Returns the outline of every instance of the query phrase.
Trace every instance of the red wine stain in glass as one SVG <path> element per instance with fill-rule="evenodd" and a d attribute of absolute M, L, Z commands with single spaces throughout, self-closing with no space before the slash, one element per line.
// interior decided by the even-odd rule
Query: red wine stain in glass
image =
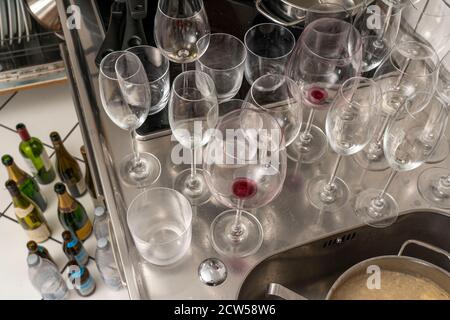
<path fill-rule="evenodd" d="M 311 103 L 320 108 L 326 101 L 326 100 L 328 96 L 327 92 L 322 88 L 318 87 L 313 87 L 308 90 L 307 95 L 307 100 Z"/>
<path fill-rule="evenodd" d="M 233 183 L 232 187 L 232 191 L 235 196 L 240 199 L 247 199 L 252 197 L 256 194 L 257 190 L 257 185 L 255 181 L 247 178 L 237 178 Z"/>

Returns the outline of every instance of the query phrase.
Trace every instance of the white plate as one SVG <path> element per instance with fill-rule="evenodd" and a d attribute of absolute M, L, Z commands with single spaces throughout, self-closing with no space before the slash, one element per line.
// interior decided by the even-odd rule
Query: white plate
<path fill-rule="evenodd" d="M 2 36 L 0 39 L 0 45 L 3 45 L 5 40 L 8 36 L 8 19 L 7 14 L 6 1 L 0 1 L 0 16 L 2 32 Z"/>
<path fill-rule="evenodd" d="M 20 0 L 16 0 L 12 2 L 15 2 L 16 11 L 17 25 L 18 30 L 17 37 L 17 41 L 19 45 L 22 41 L 22 37 L 24 33 L 25 29 L 25 26 L 23 21 L 21 9 L 20 4 L 21 6 L 21 2 Z"/>
<path fill-rule="evenodd" d="M 14 0 L 7 0 L 8 11 L 9 25 L 9 44 L 12 45 L 14 37 L 17 35 L 17 16 L 15 2 Z"/>
<path fill-rule="evenodd" d="M 28 43 L 30 40 L 30 28 L 31 26 L 28 13 L 25 8 L 25 4 L 22 2 L 25 0 L 17 0 L 19 6 L 23 24 L 25 30 L 26 40 Z"/>

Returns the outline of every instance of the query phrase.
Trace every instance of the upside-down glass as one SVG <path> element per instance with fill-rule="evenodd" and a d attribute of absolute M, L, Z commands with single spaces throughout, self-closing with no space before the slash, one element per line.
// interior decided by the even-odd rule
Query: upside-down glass
<path fill-rule="evenodd" d="M 207 73 L 213 80 L 215 84 L 219 102 L 233 98 L 238 92 L 242 83 L 246 58 L 247 54 L 245 47 L 242 41 L 231 35 L 222 33 L 211 34 L 209 46 L 204 55 L 196 61 L 196 70 Z"/>
<path fill-rule="evenodd" d="M 187 70 L 187 63 L 193 62 L 203 55 L 209 45 L 210 27 L 204 5 L 202 0 L 159 0 L 156 15 L 154 21 L 154 37 L 157 46 L 166 57 L 173 62 L 182 64 L 183 71 Z"/>
<path fill-rule="evenodd" d="M 295 46 L 295 38 L 291 31 L 285 27 L 272 23 L 263 23 L 254 26 L 247 31 L 244 37 L 244 41 L 247 51 L 247 58 L 245 64 L 245 76 L 247 81 L 250 85 L 258 78 L 266 74 L 284 74 L 287 62 Z"/>
<path fill-rule="evenodd" d="M 144 45 L 142 46 L 138 46 L 132 47 L 124 51 L 130 52 L 138 56 L 145 70 L 151 91 L 151 105 L 149 115 L 155 114 L 162 110 L 167 105 L 170 92 L 170 79 L 169 68 L 170 64 L 168 59 L 163 55 L 159 49 L 154 47 Z"/>
<path fill-rule="evenodd" d="M 192 230 L 192 210 L 189 201 L 181 194 L 175 190 L 166 188 L 152 188 L 138 195 L 131 203 L 127 212 L 127 223 L 130 230 L 137 249 L 143 258 L 149 262 L 158 265 L 168 265 L 177 261 L 183 257 L 189 248 L 191 242 Z"/>
<path fill-rule="evenodd" d="M 208 201 L 211 195 L 207 185 L 205 183 L 202 170 L 196 168 L 196 160 L 197 150 L 207 144 L 210 139 L 212 133 L 210 129 L 214 128 L 218 120 L 218 103 L 214 83 L 210 76 L 200 71 L 186 71 L 177 76 L 173 82 L 169 104 L 169 120 L 173 135 L 180 144 L 191 151 L 191 168 L 181 172 L 177 176 L 174 183 L 174 189 L 179 191 L 188 198 L 193 205 L 201 205 Z"/>
<path fill-rule="evenodd" d="M 322 157 L 326 151 L 327 145 L 326 137 L 322 130 L 313 124 L 315 111 L 327 109 L 336 95 L 340 86 L 348 79 L 359 75 L 362 57 L 362 44 L 359 32 L 349 23 L 341 20 L 330 18 L 321 18 L 313 22 L 304 30 L 288 63 L 286 70 L 286 75 L 298 83 L 302 93 L 303 107 L 311 109 L 307 123 L 303 124 L 299 138 L 287 148 L 288 156 L 294 160 L 305 163 L 313 163 Z"/>
<path fill-rule="evenodd" d="M 255 253 L 260 247 L 263 241 L 263 230 L 261 224 L 255 216 L 245 210 L 259 208 L 271 202 L 281 191 L 286 175 L 286 155 L 280 127 L 275 119 L 267 113 L 249 108 L 243 108 L 224 115 L 220 120 L 217 126 L 215 135 L 205 150 L 205 158 L 203 167 L 207 184 L 215 198 L 222 204 L 234 210 L 224 211 L 214 219 L 210 231 L 210 239 L 216 251 L 225 256 L 243 257 Z"/>
<path fill-rule="evenodd" d="M 339 165 L 343 157 L 352 155 L 361 151 L 371 140 L 376 128 L 376 124 L 379 116 L 380 102 L 381 92 L 378 86 L 373 80 L 360 77 L 356 77 L 348 80 L 342 85 L 336 98 L 333 102 L 328 112 L 326 120 L 326 131 L 328 140 L 332 149 L 338 154 L 338 158 L 331 176 L 324 175 L 320 175 L 313 178 L 308 182 L 307 191 L 308 198 L 313 206 L 319 209 L 325 208 L 331 211 L 335 211 L 343 207 L 349 199 L 350 192 L 349 188 L 345 182 L 337 176 Z"/>
<path fill-rule="evenodd" d="M 363 44 L 363 57 L 362 72 L 370 71 L 378 67 L 394 46 L 398 33 L 402 16 L 403 6 L 399 6 L 382 0 L 371 1 L 365 0 L 365 7 L 363 11 L 357 18 L 354 23 L 355 27 L 360 31 Z"/>
<path fill-rule="evenodd" d="M 422 42 L 412 41 L 401 41 L 392 51 L 389 56 L 380 66 L 377 70 L 374 76 L 374 80 L 379 84 L 382 92 L 382 108 L 383 116 L 373 140 L 364 150 L 356 155 L 354 159 L 362 167 L 370 171 L 383 171 L 390 167 L 384 156 L 383 143 L 383 139 L 386 129 L 390 122 L 393 114 L 399 109 L 403 109 L 407 108 L 409 112 L 414 113 L 419 111 L 428 105 L 434 94 L 437 82 L 439 59 L 435 51 L 429 45 Z"/>
<path fill-rule="evenodd" d="M 283 75 L 269 74 L 271 75 L 265 75 L 257 79 L 252 85 L 247 95 L 245 100 L 248 101 L 250 106 L 253 105 L 262 111 L 267 112 L 275 118 L 280 126 L 283 133 L 286 147 L 288 146 L 295 140 L 299 133 L 303 115 L 301 103 L 300 91 L 297 84 L 291 79 Z"/>
<path fill-rule="evenodd" d="M 132 145 L 133 153 L 126 156 L 121 162 L 119 166 L 120 175 L 124 182 L 133 186 L 144 187 L 152 184 L 158 179 L 161 172 L 161 166 L 159 161 L 153 154 L 145 152 L 139 152 L 135 138 L 135 130 L 146 120 L 150 107 L 150 89 L 146 80 L 146 76 L 143 68 L 137 56 L 131 53 L 119 51 L 110 53 L 102 61 L 99 69 L 99 88 L 102 104 L 105 111 L 113 122 L 121 128 L 130 132 L 132 139 Z"/>
<path fill-rule="evenodd" d="M 436 147 L 440 137 L 443 133 L 447 122 L 447 117 L 441 116 L 444 114 L 443 109 L 447 107 L 441 103 L 433 103 L 436 101 L 430 101 L 432 102 L 420 111 L 413 113 L 409 111 L 407 106 L 405 112 L 398 110 L 393 117 L 388 126 L 383 141 L 385 156 L 392 170 L 392 172 L 383 190 L 369 189 L 361 192 L 356 199 L 354 209 L 357 216 L 365 223 L 371 226 L 380 228 L 389 226 L 395 222 L 398 216 L 398 206 L 395 200 L 387 191 L 391 183 L 398 172 L 410 171 L 418 168 L 424 163 Z"/>

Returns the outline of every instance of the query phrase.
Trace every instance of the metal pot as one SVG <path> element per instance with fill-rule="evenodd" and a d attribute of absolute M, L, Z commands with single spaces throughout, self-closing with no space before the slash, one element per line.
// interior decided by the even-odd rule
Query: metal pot
<path fill-rule="evenodd" d="M 284 26 L 293 26 L 304 22 L 307 12 L 312 10 L 313 6 L 321 3 L 321 0 L 255 0 L 256 9 L 263 15 L 274 22 Z M 350 12 L 351 16 L 355 16 L 360 7 L 364 4 L 364 0 L 327 0 L 326 3 L 336 4 L 341 6 Z"/>
<path fill-rule="evenodd" d="M 382 270 L 386 270 L 393 271 L 409 275 L 416 276 L 430 280 L 437 284 L 450 294 L 450 273 L 439 267 L 423 260 L 407 256 L 403 256 L 403 252 L 408 245 L 413 244 L 423 247 L 445 256 L 450 260 L 450 253 L 434 246 L 417 240 L 408 240 L 402 246 L 397 256 L 391 255 L 377 257 L 365 260 L 355 265 L 342 274 L 335 282 L 326 296 L 326 300 L 333 300 L 333 295 L 351 278 L 361 275 L 367 275 L 366 271 L 369 266 L 376 265 Z M 268 296 L 280 298 L 287 300 L 306 300 L 306 298 L 291 290 L 281 285 L 272 282 L 268 287 L 267 294 Z"/>
<path fill-rule="evenodd" d="M 57 32 L 61 30 L 61 25 L 56 4 L 56 0 L 25 0 L 26 6 L 29 12 L 38 23 L 44 28 L 48 30 Z"/>

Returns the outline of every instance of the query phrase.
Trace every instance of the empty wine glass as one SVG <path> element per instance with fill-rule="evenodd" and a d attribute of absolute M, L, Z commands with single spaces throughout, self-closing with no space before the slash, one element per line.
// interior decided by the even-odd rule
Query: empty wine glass
<path fill-rule="evenodd" d="M 203 171 L 196 168 L 196 160 L 197 150 L 208 143 L 212 133 L 210 129 L 215 127 L 218 120 L 218 105 L 215 87 L 212 79 L 206 74 L 200 71 L 188 71 L 182 73 L 176 77 L 173 83 L 169 103 L 169 120 L 173 135 L 180 144 L 191 151 L 191 168 L 181 172 L 177 176 L 174 183 L 174 189 L 179 191 L 188 198 L 193 205 L 200 205 L 208 201 L 210 197 L 210 192 L 204 180 Z"/>
<path fill-rule="evenodd" d="M 286 70 L 286 75 L 298 83 L 301 90 L 303 107 L 310 108 L 308 121 L 302 125 L 301 133 L 298 139 L 288 147 L 287 151 L 290 158 L 303 163 L 313 163 L 322 157 L 326 151 L 327 145 L 326 137 L 322 130 L 313 124 L 314 117 L 316 110 L 322 110 L 327 109 L 334 98 L 339 88 L 346 80 L 359 74 L 362 57 L 362 47 L 360 33 L 349 23 L 341 20 L 330 18 L 321 18 L 308 25 L 303 32 L 289 61 Z"/>
<path fill-rule="evenodd" d="M 102 104 L 105 111 L 113 122 L 121 128 L 130 132 L 132 139 L 132 145 L 133 153 L 126 156 L 121 162 L 119 166 L 120 175 L 124 182 L 130 185 L 135 186 L 144 187 L 152 184 L 158 179 L 161 172 L 161 166 L 159 161 L 153 154 L 145 152 L 139 152 L 135 138 L 135 131 L 146 119 L 148 115 L 151 103 L 151 94 L 144 69 L 137 56 L 131 53 L 118 51 L 119 52 L 113 52 L 104 57 L 100 64 L 99 77 L 99 88 Z"/>
<path fill-rule="evenodd" d="M 399 109 L 405 110 L 406 107 L 410 112 L 414 113 L 419 111 L 428 105 L 434 94 L 436 87 L 438 72 L 439 59 L 435 51 L 427 44 L 416 41 L 401 41 L 392 51 L 389 56 L 380 66 L 377 70 L 374 76 L 374 80 L 379 84 L 382 92 L 382 99 L 381 104 L 383 116 L 373 140 L 364 150 L 356 155 L 354 159 L 362 167 L 370 171 L 380 171 L 385 170 L 390 167 L 384 156 L 383 145 L 383 140 L 384 134 L 393 114 Z"/>
<path fill-rule="evenodd" d="M 307 188 L 307 196 L 313 206 L 319 209 L 326 208 L 331 211 L 338 210 L 346 204 L 349 198 L 350 191 L 347 185 L 343 180 L 336 176 L 341 161 L 343 157 L 352 155 L 360 151 L 368 144 L 372 137 L 375 130 L 379 114 L 379 104 L 381 92 L 378 86 L 373 80 L 360 77 L 356 77 L 348 80 L 342 85 L 336 98 L 333 102 L 328 112 L 326 122 L 326 132 L 331 148 L 338 154 L 338 158 L 331 176 L 321 175 L 315 177 L 309 181 Z"/>
<path fill-rule="evenodd" d="M 257 79 L 263 75 L 268 74 L 284 74 L 287 62 L 295 46 L 295 38 L 290 30 L 282 26 L 272 23 L 263 23 L 254 26 L 247 31 L 244 37 L 244 41 L 247 51 L 247 58 L 245 64 L 245 75 L 247 82 L 251 85 Z"/>
<path fill-rule="evenodd" d="M 250 103 L 246 106 L 256 106 L 259 110 L 267 112 L 275 118 L 280 126 L 284 137 L 286 146 L 290 145 L 296 138 L 299 133 L 302 120 L 302 112 L 300 92 L 297 84 L 291 79 L 283 75 L 268 74 L 258 78 L 252 85 L 247 95 L 246 100 Z"/>
<path fill-rule="evenodd" d="M 151 105 L 149 115 L 155 114 L 162 110 L 167 105 L 170 92 L 170 79 L 169 68 L 170 64 L 168 59 L 164 56 L 158 48 L 145 45 L 128 48 L 128 49 L 124 51 L 130 52 L 138 56 L 145 70 L 151 91 Z"/>
<path fill-rule="evenodd" d="M 365 4 L 363 12 L 359 15 L 354 24 L 361 34 L 363 45 L 363 57 L 362 72 L 366 72 L 377 68 L 392 49 L 397 38 L 404 6 L 398 5 L 388 1 L 380 0 L 373 1 L 365 0 Z"/>
<path fill-rule="evenodd" d="M 395 222 L 398 216 L 398 206 L 395 200 L 387 191 L 391 183 L 398 172 L 411 171 L 421 166 L 427 159 L 437 144 L 438 139 L 443 133 L 447 121 L 446 117 L 441 116 L 436 121 L 436 115 L 442 115 L 446 106 L 441 103 L 431 103 L 421 111 L 413 113 L 406 106 L 406 112 L 399 110 L 396 112 L 388 126 L 383 140 L 385 156 L 392 170 L 392 172 L 383 190 L 369 189 L 360 193 L 356 199 L 354 209 L 357 216 L 365 223 L 371 226 L 380 228 L 389 226 Z"/>
<path fill-rule="evenodd" d="M 242 257 L 255 253 L 260 247 L 263 241 L 263 230 L 261 224 L 255 216 L 245 210 L 259 208 L 271 202 L 281 191 L 286 175 L 286 154 L 283 147 L 284 143 L 280 128 L 276 120 L 267 113 L 249 108 L 245 108 L 227 113 L 223 116 L 216 127 L 215 135 L 205 150 L 205 160 L 203 165 L 206 181 L 213 195 L 222 204 L 235 210 L 224 211 L 214 219 L 210 231 L 210 239 L 216 251 L 223 255 Z"/>
<path fill-rule="evenodd" d="M 245 47 L 241 40 L 231 35 L 222 33 L 211 34 L 209 46 L 205 54 L 196 61 L 196 70 L 202 71 L 210 75 L 214 82 L 217 91 L 217 95 L 220 102 L 233 98 L 238 92 L 242 83 L 246 58 L 247 54 Z"/>
<path fill-rule="evenodd" d="M 202 0 L 159 0 L 156 14 L 154 22 L 154 37 L 157 46 L 168 59 L 176 63 L 182 63 L 183 72 L 187 70 L 187 63 L 193 62 L 203 55 L 209 45 L 210 31 L 210 27 L 204 5 Z"/>

